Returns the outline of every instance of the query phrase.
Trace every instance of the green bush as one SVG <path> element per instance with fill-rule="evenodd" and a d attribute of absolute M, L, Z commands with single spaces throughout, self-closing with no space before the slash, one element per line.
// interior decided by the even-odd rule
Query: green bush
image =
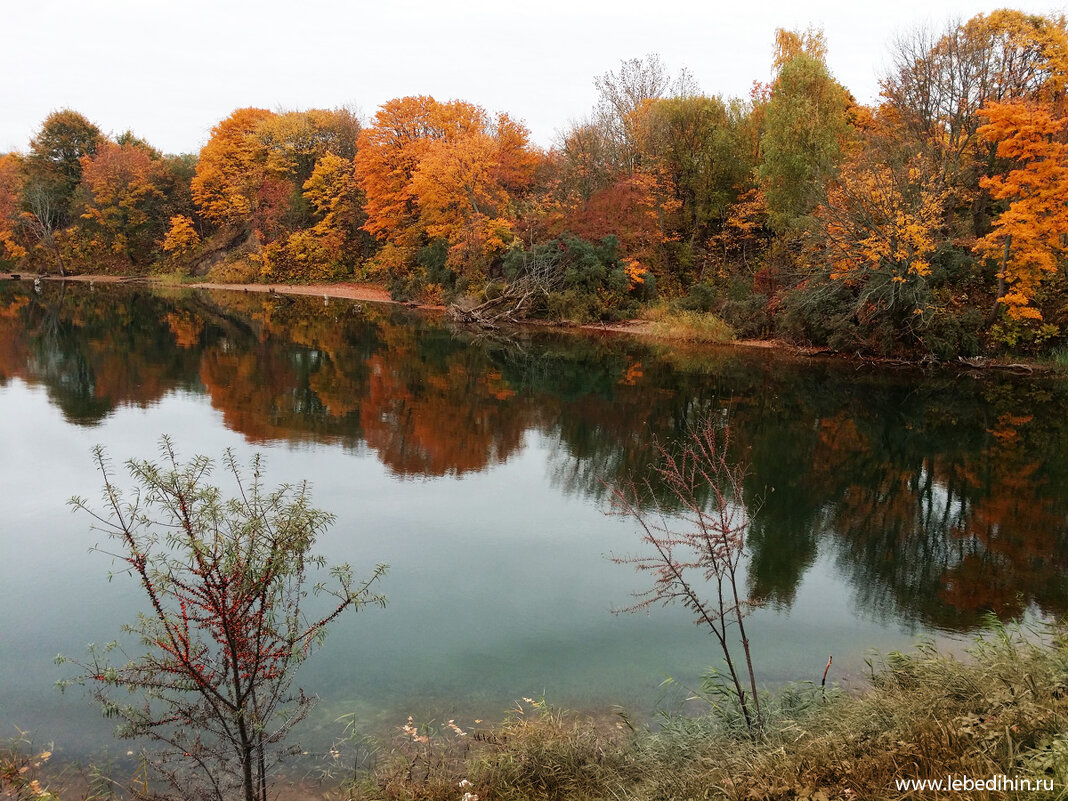
<path fill-rule="evenodd" d="M 711 284 L 702 282 L 692 285 L 686 295 L 678 301 L 679 308 L 686 311 L 711 312 L 719 302 L 719 295 L 715 287 Z"/>
<path fill-rule="evenodd" d="M 621 320 L 635 315 L 641 301 L 655 296 L 655 283 L 650 272 L 646 274 L 644 282 L 631 286 L 618 250 L 618 240 L 614 237 L 606 237 L 598 242 L 592 242 L 570 234 L 564 235 L 528 250 L 516 249 L 509 252 L 502 261 L 502 271 L 506 280 L 513 284 L 525 281 L 536 281 L 544 297 L 532 305 L 530 314 L 542 314 L 550 319 L 580 322 Z"/>
<path fill-rule="evenodd" d="M 761 337 L 767 335 L 772 330 L 772 321 L 766 310 L 768 299 L 764 294 L 750 294 L 742 299 L 728 299 L 722 305 L 719 311 L 720 317 L 733 328 L 737 336 L 745 338 Z"/>
<path fill-rule="evenodd" d="M 960 356 L 974 356 L 979 354 L 982 348 L 979 332 L 983 324 L 983 314 L 977 309 L 973 308 L 956 311 L 940 308 L 933 313 L 931 321 L 921 335 L 921 342 L 925 351 L 942 360 L 954 359 Z"/>

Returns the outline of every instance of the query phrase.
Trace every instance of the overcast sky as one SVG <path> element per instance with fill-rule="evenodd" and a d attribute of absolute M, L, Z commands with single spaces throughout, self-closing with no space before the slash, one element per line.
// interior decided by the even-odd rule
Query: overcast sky
<path fill-rule="evenodd" d="M 283 2 L 279 0 L 29 0 L 4 8 L 0 52 L 0 151 L 23 150 L 49 111 L 72 107 L 113 135 L 129 129 L 165 152 L 196 152 L 206 141 L 213 125 L 239 107 L 256 106 L 277 110 L 355 106 L 367 117 L 390 98 L 416 94 L 469 101 L 525 120 L 537 144 L 550 145 L 556 132 L 589 112 L 595 101 L 594 76 L 616 68 L 622 59 L 658 52 L 672 71 L 688 66 L 705 93 L 744 97 L 754 80 L 768 80 L 775 28 L 823 27 L 828 42 L 830 70 L 862 102 L 874 101 L 894 36 L 924 25 L 938 26 L 1006 5 L 978 0 L 815 0 L 808 2 L 745 0 L 682 0 L 606 1 L 544 0 L 540 2 L 413 0 Z M 1061 6 L 1027 3 L 1022 10 L 1047 14 Z"/>

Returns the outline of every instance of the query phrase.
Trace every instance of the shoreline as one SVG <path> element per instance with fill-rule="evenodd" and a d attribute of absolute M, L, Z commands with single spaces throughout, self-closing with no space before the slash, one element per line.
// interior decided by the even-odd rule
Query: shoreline
<path fill-rule="evenodd" d="M 1004 370 L 1018 375 L 1055 372 L 1051 365 L 1028 359 L 1010 362 L 994 357 L 958 357 L 958 361 L 938 361 L 931 357 L 912 359 L 870 356 L 834 351 L 826 347 L 797 345 L 778 339 L 737 339 L 723 343 L 689 342 L 652 333 L 653 322 L 639 318 L 612 323 L 587 323 L 559 322 L 530 319 L 515 324 L 520 327 L 533 327 L 559 331 L 575 331 L 631 335 L 646 341 L 712 348 L 733 347 L 761 350 L 771 350 L 802 357 L 838 359 L 884 367 L 920 368 L 935 367 L 956 367 L 974 370 Z M 140 283 L 161 287 L 326 297 L 396 305 L 423 311 L 441 313 L 447 310 L 445 306 L 398 301 L 392 298 L 383 285 L 350 281 L 312 284 L 177 282 L 154 276 L 121 276 L 105 274 L 84 274 L 63 276 L 22 273 L 9 273 L 8 280 L 115 284 Z"/>

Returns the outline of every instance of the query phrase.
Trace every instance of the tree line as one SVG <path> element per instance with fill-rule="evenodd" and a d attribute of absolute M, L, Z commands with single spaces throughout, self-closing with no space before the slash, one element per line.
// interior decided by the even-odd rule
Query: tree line
<path fill-rule="evenodd" d="M 51 113 L 24 152 L 0 156 L 0 268 L 69 272 L 175 270 L 225 281 L 319 281 L 345 278 L 386 282 L 395 297 L 439 304 L 466 298 L 469 305 L 512 296 L 522 314 L 581 321 L 629 318 L 653 300 L 722 317 L 742 337 L 779 337 L 862 353 L 929 355 L 939 358 L 1059 349 L 1068 317 L 1065 246 L 1068 229 L 1068 23 L 1062 18 L 1002 9 L 936 30 L 919 30 L 896 41 L 877 105 L 861 106 L 827 69 L 827 41 L 819 30 L 776 32 L 771 79 L 740 100 L 705 94 L 686 70 L 673 75 L 656 54 L 629 60 L 595 79 L 599 100 L 586 118 L 570 124 L 548 150 L 534 146 L 520 121 L 459 100 L 407 97 L 388 101 L 365 123 L 346 109 L 276 112 L 245 107 L 218 123 L 198 156 L 163 154 L 129 132 L 113 138 L 71 109 Z"/>

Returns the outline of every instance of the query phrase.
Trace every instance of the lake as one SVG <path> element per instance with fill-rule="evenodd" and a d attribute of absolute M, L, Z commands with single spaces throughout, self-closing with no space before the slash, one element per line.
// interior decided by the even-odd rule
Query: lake
<path fill-rule="evenodd" d="M 741 348 L 688 348 L 604 333 L 476 332 L 401 307 L 285 295 L 100 286 L 4 281 L 0 283 L 0 691 L 0 724 L 8 737 L 23 729 L 70 760 L 124 747 L 78 687 L 61 694 L 52 685 L 71 670 L 53 663 L 56 653 L 81 656 L 87 643 L 110 641 L 142 605 L 136 586 L 123 574 L 109 581 L 110 557 L 89 550 L 101 538 L 65 504 L 70 495 L 100 498 L 89 449 L 103 443 L 115 461 L 156 455 L 160 434 L 171 434 L 182 455 L 265 454 L 269 484 L 310 480 L 315 504 L 338 516 L 317 550 L 362 572 L 386 561 L 388 607 L 346 616 L 333 627 L 324 647 L 301 671 L 300 685 L 321 698 L 306 738 L 326 744 L 342 730 L 336 718 L 354 712 L 365 731 L 390 732 L 405 721 L 499 719 L 516 698 L 537 696 L 570 709 L 627 708 L 636 718 L 679 705 L 680 691 L 661 688 L 665 673 L 689 684 L 719 659 L 714 643 L 682 608 L 653 608 L 648 614 L 615 615 L 648 580 L 607 557 L 641 551 L 635 523 L 609 513 L 605 485 L 649 475 L 657 441 L 670 448 L 697 421 L 730 421 L 734 457 L 748 465 L 746 500 L 760 509 L 748 538 L 747 590 L 762 604 L 747 623 L 760 683 L 818 681 L 829 654 L 835 655 L 830 680 L 857 685 L 869 656 L 931 638 L 955 648 L 987 615 L 1034 618 L 1063 613 L 1068 605 L 1068 382 L 1052 377 L 947 369 L 924 372 Z"/>

